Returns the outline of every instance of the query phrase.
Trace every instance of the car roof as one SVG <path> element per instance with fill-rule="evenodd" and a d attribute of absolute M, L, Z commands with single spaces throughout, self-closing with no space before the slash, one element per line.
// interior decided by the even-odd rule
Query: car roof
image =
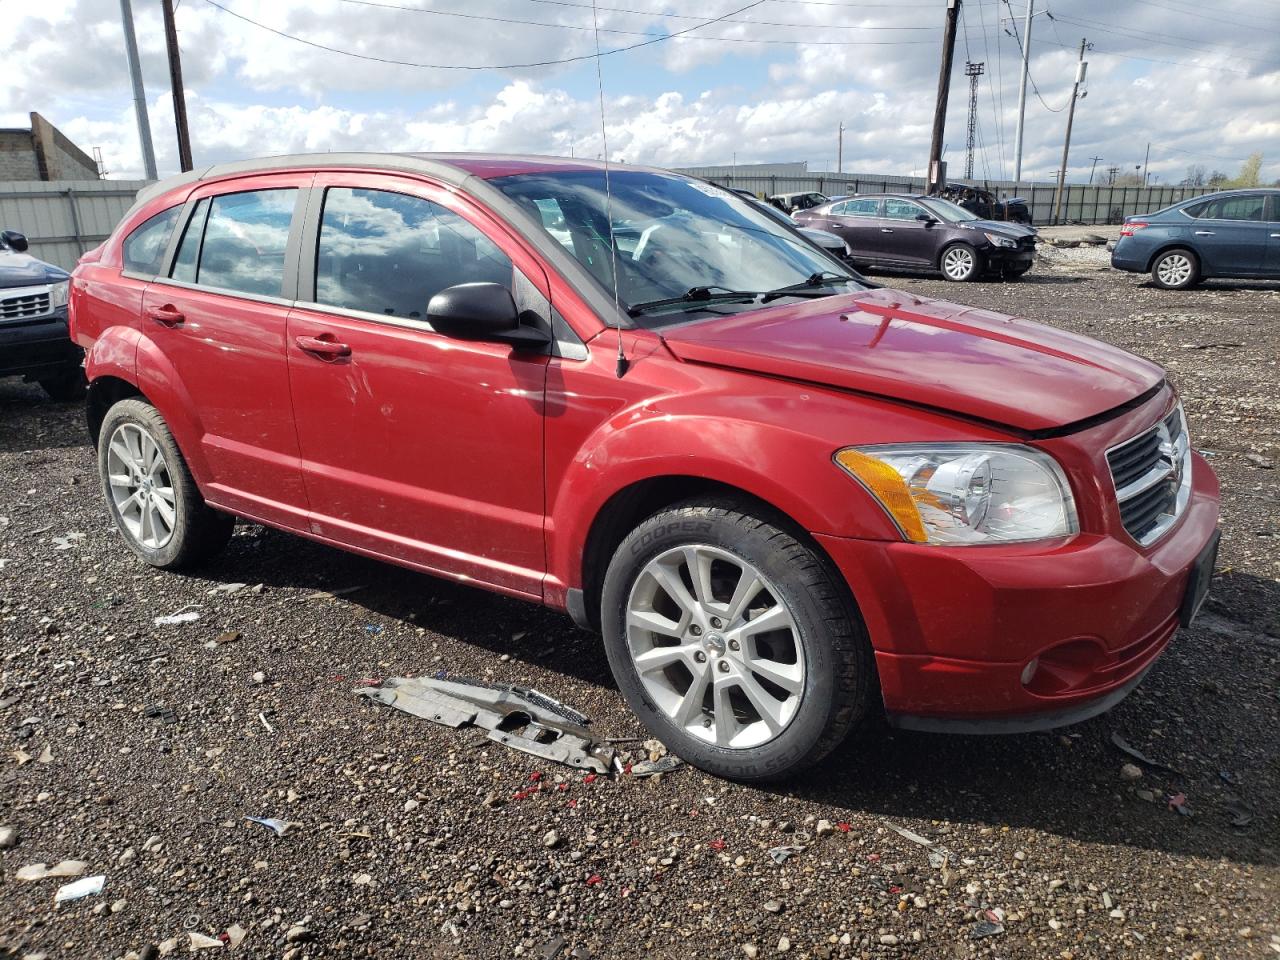
<path fill-rule="evenodd" d="M 285 155 L 215 164 L 160 180 L 138 191 L 138 205 L 180 186 L 206 180 L 298 169 L 355 168 L 426 174 L 460 186 L 471 177 L 485 180 L 512 175 L 551 172 L 603 170 L 606 166 L 602 161 L 522 154 L 436 152 L 432 153 L 338 152 Z M 664 173 L 669 171 L 626 163 L 625 170 Z M 615 163 L 609 167 L 616 171 L 619 165 Z"/>
<path fill-rule="evenodd" d="M 1280 188 L 1274 187 L 1237 188 L 1199 195 L 1178 203 L 1189 203 L 1222 197 L 1242 195 L 1269 194 L 1280 194 Z"/>

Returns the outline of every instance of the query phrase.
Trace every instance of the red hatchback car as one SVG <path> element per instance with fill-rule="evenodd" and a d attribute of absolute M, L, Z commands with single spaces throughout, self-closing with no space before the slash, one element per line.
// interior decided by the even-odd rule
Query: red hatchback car
<path fill-rule="evenodd" d="M 872 709 L 902 728 L 972 732 L 1029 731 L 1074 722 L 1106 710 L 1129 692 L 1206 596 L 1217 544 L 1218 488 L 1212 469 L 1192 450 L 1179 401 L 1160 367 L 1120 350 L 1038 324 L 874 286 L 791 229 L 728 191 L 665 171 L 555 159 L 460 155 L 329 154 L 226 164 L 147 187 L 111 238 L 75 269 L 70 300 L 73 334 L 87 351 L 88 411 L 108 508 L 132 550 L 157 568 L 189 566 L 223 547 L 236 515 L 398 564 L 566 610 L 580 626 L 600 631 L 620 688 L 651 732 L 704 770 L 744 780 L 784 776 L 822 759 Z"/>

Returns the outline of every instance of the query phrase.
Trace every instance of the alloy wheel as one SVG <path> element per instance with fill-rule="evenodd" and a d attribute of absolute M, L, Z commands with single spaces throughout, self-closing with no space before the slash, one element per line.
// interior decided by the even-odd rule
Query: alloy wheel
<path fill-rule="evenodd" d="M 636 578 L 628 600 L 626 626 L 628 649 L 646 694 L 666 717 L 687 734 L 719 747 L 741 749 L 759 747 L 780 735 L 795 718 L 806 682 L 804 653 L 794 615 L 773 585 L 755 566 L 730 552 L 707 545 L 686 545 L 665 551 L 648 562 Z"/>
<path fill-rule="evenodd" d="M 143 427 L 135 423 L 124 423 L 117 428 L 109 440 L 107 452 L 108 485 L 113 502 L 126 532 L 139 544 L 150 549 L 161 549 L 172 539 L 177 517 L 177 503 L 169 466 L 158 443 Z"/>
<path fill-rule="evenodd" d="M 943 261 L 943 268 L 948 277 L 954 280 L 962 280 L 971 274 L 974 266 L 974 254 L 964 247 L 953 247 L 944 254 Z"/>
<path fill-rule="evenodd" d="M 1194 269 L 1189 257 L 1180 253 L 1172 253 L 1162 259 L 1157 268 L 1157 272 L 1161 282 L 1169 286 L 1176 287 L 1187 283 L 1192 275 Z"/>

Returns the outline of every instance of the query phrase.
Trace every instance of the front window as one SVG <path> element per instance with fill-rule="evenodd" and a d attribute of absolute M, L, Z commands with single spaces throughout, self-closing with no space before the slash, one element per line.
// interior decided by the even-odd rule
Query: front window
<path fill-rule="evenodd" d="M 864 288 L 842 262 L 819 251 L 790 228 L 748 202 L 719 187 L 673 175 L 615 169 L 610 171 L 611 200 L 606 193 L 604 171 L 592 170 L 507 176 L 490 182 L 527 210 L 549 235 L 563 245 L 612 298 L 616 260 L 617 293 L 621 306 L 642 325 L 653 326 L 688 319 L 690 313 L 752 309 L 771 303 L 780 287 L 809 287 L 796 296 L 826 295 Z M 678 300 L 651 312 L 657 301 Z"/>
<path fill-rule="evenodd" d="M 959 223 L 976 221 L 980 218 L 972 212 L 950 201 L 937 198 L 930 198 L 922 202 L 929 212 L 946 222 Z"/>

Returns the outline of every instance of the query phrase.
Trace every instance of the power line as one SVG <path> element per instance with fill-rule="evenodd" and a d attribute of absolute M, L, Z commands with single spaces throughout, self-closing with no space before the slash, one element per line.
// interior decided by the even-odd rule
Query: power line
<path fill-rule="evenodd" d="M 209 5 L 244 22 L 286 39 L 318 49 L 357 59 L 391 65 L 431 69 L 473 71 L 533 68 L 593 60 L 597 55 L 593 53 L 570 57 L 520 63 L 483 65 L 426 63 L 374 56 L 351 51 L 310 40 L 267 25 L 230 9 L 215 0 L 205 0 Z M 727 43 L 770 44 L 797 46 L 858 46 L 862 45 L 891 46 L 932 44 L 929 40 L 909 41 L 814 41 L 713 37 L 688 37 L 688 39 Z M 756 0 L 721 17 L 705 20 L 688 28 L 657 36 L 640 33 L 635 35 L 650 37 L 641 42 L 604 51 L 598 56 L 608 56 L 629 51 L 685 36 L 702 27 L 721 22 L 737 14 L 761 5 L 766 0 Z"/>
<path fill-rule="evenodd" d="M 1004 143 L 1003 130 L 1004 109 L 1003 104 L 1003 79 L 999 24 L 998 11 L 995 27 L 997 82 L 993 85 L 989 83 L 988 90 L 992 105 L 998 154 L 1002 178 L 1007 174 L 1007 161 Z M 980 9 L 979 14 L 987 60 L 990 63 L 990 46 L 985 15 Z M 999 106 L 997 109 L 997 95 L 999 100 Z"/>
<path fill-rule="evenodd" d="M 1046 109 L 1054 113 L 1059 113 L 1066 109 L 1067 103 L 1058 108 L 1050 107 L 1043 97 L 1030 73 L 1029 64 L 1030 55 L 1028 50 L 1027 57 L 1028 62 L 1027 71 L 1027 77 L 1037 98 Z M 1018 34 L 1018 30 L 1016 22 L 1012 15 L 1012 9 L 1010 5 L 1010 12 L 1011 16 L 1010 21 L 1014 31 L 1012 35 L 1021 47 L 1022 42 Z M 1010 0 L 1005 0 L 1007 6 Z"/>
<path fill-rule="evenodd" d="M 1134 30 L 1118 25 L 1069 17 L 1059 17 L 1065 23 L 1087 27 L 1127 39 L 1131 39 L 1189 50 L 1193 52 L 1202 53 L 1211 52 L 1202 45 L 1191 46 L 1186 43 L 1178 43 L 1160 39 L 1158 37 L 1173 37 L 1167 34 L 1150 34 Z M 1280 66 L 1280 61 L 1266 60 L 1231 52 L 1232 58 L 1272 66 Z M 1173 38 L 1196 43 L 1192 38 Z M 1211 44 L 1210 48 L 1223 46 L 1219 44 Z"/>
<path fill-rule="evenodd" d="M 410 6 L 376 0 L 340 0 L 349 4 L 412 13 L 515 24 L 587 31 L 593 31 L 593 26 L 541 21 Z M 920 26 L 868 25 L 833 25 L 726 18 L 718 22 L 759 26 L 811 28 L 818 27 L 824 30 L 913 31 L 933 31 L 930 27 Z M 634 36 L 665 36 L 661 34 L 601 27 L 598 32 Z M 705 17 L 674 14 L 654 14 L 654 16 L 668 16 L 681 19 L 705 20 Z M 620 12 L 634 14 L 643 14 L 646 12 L 620 8 L 610 8 Z M 566 6 L 580 7 L 577 3 L 570 4 L 560 0 L 555 1 Z M 734 38 L 700 38 L 705 39 L 738 39 Z"/>

